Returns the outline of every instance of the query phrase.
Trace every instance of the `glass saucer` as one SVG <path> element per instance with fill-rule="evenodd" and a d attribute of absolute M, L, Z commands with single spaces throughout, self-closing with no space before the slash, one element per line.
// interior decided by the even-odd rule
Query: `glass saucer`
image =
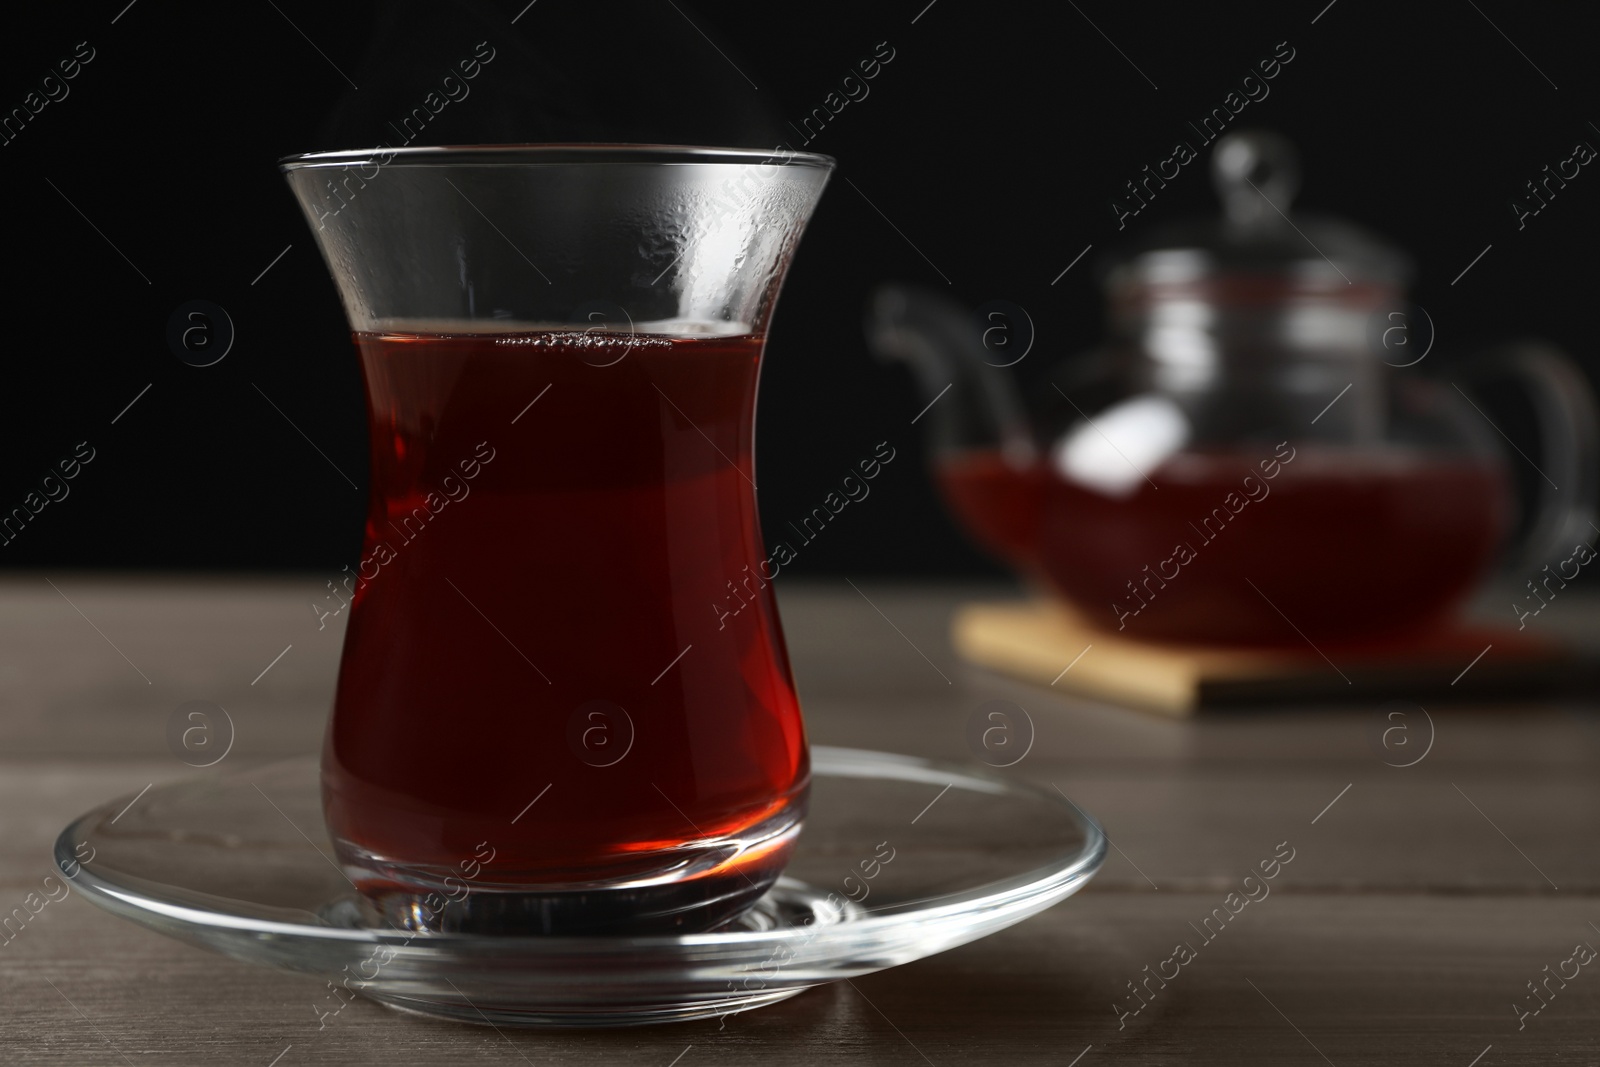
<path fill-rule="evenodd" d="M 892 967 L 967 943 L 1014 924 L 1073 894 L 1101 867 L 1107 844 L 1099 827 L 1057 794 L 981 771 L 877 752 L 814 745 L 810 811 L 787 873 L 753 909 L 715 931 L 687 935 L 558 937 L 416 932 L 372 925 L 333 857 L 322 820 L 317 759 L 313 756 L 156 787 L 139 797 L 108 802 L 68 825 L 56 842 L 56 862 L 90 900 L 121 917 L 231 957 L 326 977 L 330 1015 L 358 993 L 394 1008 L 469 1022 L 525 1026 L 621 1026 L 707 1018 L 769 1005 L 816 985 Z"/>

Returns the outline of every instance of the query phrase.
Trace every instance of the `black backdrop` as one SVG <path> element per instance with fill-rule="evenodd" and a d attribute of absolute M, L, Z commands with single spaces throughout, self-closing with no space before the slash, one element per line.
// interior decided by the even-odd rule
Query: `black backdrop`
<path fill-rule="evenodd" d="M 802 146 L 794 126 L 875 53 L 894 55 L 807 146 L 842 163 L 792 270 L 769 346 L 758 423 L 763 519 L 769 531 L 816 505 L 848 468 L 886 439 L 903 457 L 808 550 L 796 573 L 920 573 L 992 570 L 945 518 L 927 482 L 913 418 L 923 405 L 902 368 L 873 363 L 860 330 L 866 296 L 886 279 L 934 285 L 973 305 L 1002 298 L 1028 309 L 1038 341 L 1021 372 L 1038 389 L 1054 361 L 1092 344 L 1102 324 L 1091 261 L 1120 242 L 1213 205 L 1204 152 L 1120 231 L 1110 202 L 1262 61 L 1287 47 L 1294 57 L 1236 122 L 1285 132 L 1302 152 L 1304 207 L 1360 220 L 1411 250 L 1420 268 L 1415 294 L 1438 327 L 1435 374 L 1484 339 L 1533 333 L 1560 343 L 1596 372 L 1590 335 L 1600 168 L 1586 167 L 1520 229 L 1510 201 L 1582 140 L 1599 147 L 1594 21 L 1579 22 L 1578 6 L 1488 0 L 1407 4 L 1355 0 L 1198 4 L 810 0 L 798 2 L 501 0 L 336 4 L 305 1 L 100 0 L 7 9 L 0 110 L 25 109 L 0 146 L 6 229 L 8 316 L 0 425 L 0 512 L 20 504 L 56 461 L 87 440 L 96 458 L 0 555 L 0 566 L 325 567 L 355 558 L 364 500 L 332 467 L 364 480 L 361 386 L 334 291 L 273 161 L 293 152 L 372 145 L 483 40 L 496 57 L 418 142 L 612 140 Z M 180 363 L 165 340 L 172 310 L 197 298 L 225 307 L 237 331 L 227 358 L 205 369 Z M 1060 274 L 1091 243 L 1091 257 Z"/>

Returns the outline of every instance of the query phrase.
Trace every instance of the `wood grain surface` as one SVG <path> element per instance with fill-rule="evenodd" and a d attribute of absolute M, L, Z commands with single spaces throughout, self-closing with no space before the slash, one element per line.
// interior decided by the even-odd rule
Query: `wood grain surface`
<path fill-rule="evenodd" d="M 1514 1006 L 1581 941 L 1600 945 L 1600 776 L 1600 720 L 1593 700 L 1505 702 L 1464 702 L 1424 713 L 1414 705 L 1269 709 L 1173 722 L 1023 685 L 961 665 L 949 648 L 949 618 L 963 600 L 1007 595 L 1004 587 L 857 584 L 789 585 L 780 600 L 812 740 L 967 761 L 966 718 L 990 698 L 1022 704 L 1036 728 L 1034 747 L 1008 774 L 1058 785 L 1102 821 L 1114 845 L 1103 872 L 1079 895 L 1019 926 L 969 946 L 727 1020 L 630 1031 L 565 1033 L 496 1030 L 410 1018 L 360 1000 L 318 1030 L 319 981 L 222 959 L 112 918 L 75 895 L 44 910 L 0 950 L 0 1063 L 324 1064 L 867 1064 L 1422 1063 L 1466 1066 L 1600 1062 L 1600 973 L 1581 972 L 1520 1023 Z M 187 699 L 225 706 L 238 729 L 229 760 L 243 765 L 316 749 L 334 683 L 341 634 L 334 620 L 322 631 L 309 605 L 324 578 L 129 578 L 51 573 L 0 579 L 0 911 L 7 911 L 51 872 L 49 845 L 66 821 L 103 799 L 195 773 L 167 751 L 166 718 Z M 1201 943 L 1191 928 L 1281 840 L 1297 850 L 1268 898 L 1246 909 L 1214 942 Z M 1569 595 L 1536 620 L 1547 635 L 1593 643 L 1600 602 Z M 1145 1004 L 1128 989 L 1187 939 L 1197 956 Z"/>

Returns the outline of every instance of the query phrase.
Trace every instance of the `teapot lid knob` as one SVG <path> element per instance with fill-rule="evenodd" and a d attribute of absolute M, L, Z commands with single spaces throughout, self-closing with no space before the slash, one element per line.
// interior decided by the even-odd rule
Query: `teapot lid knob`
<path fill-rule="evenodd" d="M 1411 273 L 1408 258 L 1381 238 L 1343 220 L 1299 213 L 1292 203 L 1300 187 L 1301 173 L 1297 154 L 1287 137 L 1261 130 L 1241 130 L 1225 134 L 1212 143 L 1211 174 L 1224 209 L 1222 215 L 1180 222 L 1151 233 L 1109 263 L 1103 275 L 1112 291 L 1152 285 L 1185 285 L 1229 276 L 1280 277 L 1299 291 L 1325 287 L 1331 292 L 1342 292 L 1357 281 L 1391 287 L 1403 285 Z"/>
<path fill-rule="evenodd" d="M 1216 143 L 1212 158 L 1212 182 L 1222 200 L 1228 224 L 1242 228 L 1255 228 L 1286 220 L 1290 213 L 1290 202 L 1298 190 L 1300 177 L 1297 156 L 1291 143 L 1283 136 L 1263 131 L 1238 131 L 1227 134 Z"/>

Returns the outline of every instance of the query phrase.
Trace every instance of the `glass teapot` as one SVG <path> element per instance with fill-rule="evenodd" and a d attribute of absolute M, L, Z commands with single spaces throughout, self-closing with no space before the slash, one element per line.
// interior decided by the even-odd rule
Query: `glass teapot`
<path fill-rule="evenodd" d="M 1391 642 L 1441 625 L 1500 557 L 1536 592 L 1592 536 L 1597 463 L 1595 403 L 1584 376 L 1567 357 L 1543 344 L 1518 342 L 1453 365 L 1447 381 L 1425 377 L 1416 367 L 1431 345 L 1426 314 L 1403 298 L 1411 266 L 1402 254 L 1352 224 L 1290 213 L 1299 178 L 1291 146 L 1275 135 L 1240 131 L 1217 142 L 1211 166 L 1224 216 L 1178 227 L 1120 255 L 1103 274 L 1109 309 L 1108 339 L 1099 350 L 1064 362 L 1030 400 L 1004 366 L 1016 360 L 993 342 L 994 324 L 933 293 L 899 287 L 880 289 L 868 316 L 868 338 L 879 357 L 909 361 L 931 405 L 923 416 L 937 483 L 950 508 L 977 542 L 1076 608 L 1096 627 L 1142 639 L 1243 644 Z M 1531 404 L 1539 428 L 1538 465 L 1497 428 L 1487 409 L 1514 384 Z M 1511 463 L 1525 463 L 1540 479 L 1530 502 L 1519 502 Z"/>

